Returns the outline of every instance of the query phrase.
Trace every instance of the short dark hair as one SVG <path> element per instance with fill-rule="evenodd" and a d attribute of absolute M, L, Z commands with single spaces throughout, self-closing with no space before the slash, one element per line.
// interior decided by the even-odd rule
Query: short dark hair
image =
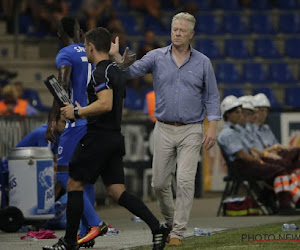
<path fill-rule="evenodd" d="M 75 23 L 76 25 L 77 21 L 74 17 L 72 17 L 66 16 L 68 17 L 63 17 L 60 21 L 63 29 L 66 34 L 71 38 L 74 38 L 75 34 L 74 33 Z"/>
<path fill-rule="evenodd" d="M 97 27 L 87 32 L 85 35 L 86 42 L 91 43 L 95 46 L 96 50 L 99 51 L 108 53 L 110 49 L 111 45 L 111 33 L 105 28 L 101 27 Z"/>

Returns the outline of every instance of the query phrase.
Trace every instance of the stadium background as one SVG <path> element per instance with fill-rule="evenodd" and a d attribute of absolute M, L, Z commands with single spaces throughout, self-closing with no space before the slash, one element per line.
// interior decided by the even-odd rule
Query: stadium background
<path fill-rule="evenodd" d="M 161 46 L 169 44 L 170 40 L 170 25 L 172 16 L 180 11 L 189 9 L 195 16 L 197 21 L 192 46 L 207 55 L 212 61 L 218 83 L 221 98 L 231 94 L 238 96 L 262 92 L 266 94 L 270 100 L 272 106 L 270 116 L 271 126 L 280 141 L 285 144 L 299 145 L 300 116 L 299 112 L 300 106 L 300 0 L 198 0 L 178 1 L 177 8 L 172 8 L 173 1 L 161 1 L 161 11 L 160 20 L 154 19 L 146 13 L 132 9 L 126 0 L 112 0 L 117 16 L 121 20 L 127 39 L 127 44 L 135 53 L 143 42 L 144 31 L 150 29 L 156 33 L 156 39 Z M 52 74 L 56 74 L 55 56 L 60 47 L 55 34 L 47 32 L 40 27 L 36 27 L 30 15 L 21 11 L 21 5 L 15 5 L 13 19 L 9 22 L 3 15 L 3 6 L 0 8 L 0 65 L 8 72 L 14 72 L 18 74 L 12 81 L 22 81 L 25 88 L 30 89 L 38 93 L 40 100 L 33 100 L 32 105 L 50 106 L 52 102 L 52 97 L 43 83 L 43 79 Z M 144 170 L 150 167 L 151 155 L 151 124 L 140 109 L 132 109 L 129 104 L 124 114 L 125 123 L 123 128 L 127 141 L 127 175 L 133 180 L 132 189 L 142 193 L 141 189 L 144 183 L 143 176 L 149 177 Z M 10 149 L 29 131 L 46 121 L 47 113 L 41 112 L 41 116 L 21 118 L 17 117 L 0 117 L 0 157 L 6 157 Z M 204 189 L 209 190 L 223 190 L 222 178 L 227 172 L 216 146 L 211 152 L 203 152 L 202 166 Z M 67 0 L 69 14 L 76 14 L 80 8 L 81 0 L 73 1 Z M 0 73 L 0 79 L 2 86 L 6 84 L 8 80 Z M 219 128 L 223 125 L 221 121 Z"/>

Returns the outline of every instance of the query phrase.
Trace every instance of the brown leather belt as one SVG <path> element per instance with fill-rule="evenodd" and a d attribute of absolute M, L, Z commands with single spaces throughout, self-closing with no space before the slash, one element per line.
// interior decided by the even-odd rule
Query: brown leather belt
<path fill-rule="evenodd" d="M 172 122 L 164 121 L 160 121 L 160 122 L 168 125 L 179 126 L 187 125 L 187 124 L 179 122 Z"/>

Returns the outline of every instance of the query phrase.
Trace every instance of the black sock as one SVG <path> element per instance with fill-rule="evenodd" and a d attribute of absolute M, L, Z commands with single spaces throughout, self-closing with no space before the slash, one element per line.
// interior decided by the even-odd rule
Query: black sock
<path fill-rule="evenodd" d="M 67 220 L 67 226 L 65 235 L 65 239 L 67 243 L 69 243 L 73 244 L 77 242 L 77 234 L 80 222 L 80 220 L 83 210 L 83 191 L 70 191 L 72 192 L 68 192 L 68 197 L 66 214 Z"/>
<path fill-rule="evenodd" d="M 119 205 L 124 207 L 132 213 L 137 216 L 141 218 L 150 228 L 152 232 L 156 232 L 159 228 L 160 224 L 156 217 L 153 214 L 143 202 L 137 197 L 132 194 L 131 194 L 126 191 L 124 191 L 120 197 L 118 201 Z"/>

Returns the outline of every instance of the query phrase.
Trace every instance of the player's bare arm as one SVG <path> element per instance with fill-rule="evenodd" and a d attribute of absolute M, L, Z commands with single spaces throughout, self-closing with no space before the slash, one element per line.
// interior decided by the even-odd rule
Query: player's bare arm
<path fill-rule="evenodd" d="M 56 138 L 54 131 L 55 131 L 56 123 L 56 117 L 59 111 L 60 107 L 56 100 L 54 99 L 51 111 L 49 115 L 48 121 L 48 125 L 45 138 L 50 141 L 53 142 L 57 139 Z M 66 91 L 67 91 L 69 87 L 69 83 L 72 69 L 72 67 L 64 65 L 63 65 L 59 68 L 58 75 L 58 80 L 59 82 Z"/>

